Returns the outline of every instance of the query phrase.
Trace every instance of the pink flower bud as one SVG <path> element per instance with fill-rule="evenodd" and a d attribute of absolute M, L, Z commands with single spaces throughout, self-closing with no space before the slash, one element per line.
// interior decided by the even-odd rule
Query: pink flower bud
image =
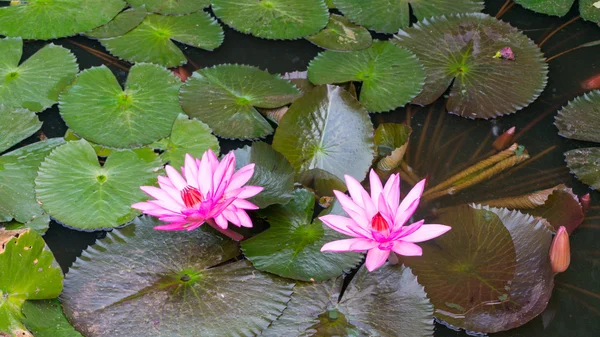
<path fill-rule="evenodd" d="M 570 248 L 569 237 L 565 227 L 561 226 L 558 230 L 552 242 L 549 253 L 552 270 L 556 273 L 564 272 L 568 267 L 570 263 Z"/>

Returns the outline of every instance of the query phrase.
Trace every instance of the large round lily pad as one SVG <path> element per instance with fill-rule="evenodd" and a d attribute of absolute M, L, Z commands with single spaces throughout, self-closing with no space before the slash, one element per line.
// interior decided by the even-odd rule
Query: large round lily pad
<path fill-rule="evenodd" d="M 125 0 L 134 7 L 138 7 L 145 6 L 146 10 L 167 15 L 184 14 L 199 11 L 210 5 L 210 0 Z"/>
<path fill-rule="evenodd" d="M 41 128 L 42 124 L 37 117 L 35 113 L 25 109 L 19 108 L 10 108 L 0 104 L 0 153 L 1 153 L 33 134 Z"/>
<path fill-rule="evenodd" d="M 426 78 L 424 90 L 411 102 L 415 104 L 426 105 L 435 101 L 451 86 L 447 106 L 448 112 L 470 118 L 491 118 L 512 113 L 523 108 L 532 102 L 540 95 L 546 84 L 548 68 L 540 49 L 525 35 L 508 24 L 485 14 L 473 13 L 431 18 L 418 23 L 395 36 L 394 42 L 414 52 L 425 67 Z M 514 60 L 494 57 L 498 52 L 507 47 L 511 48 L 514 54 Z"/>
<path fill-rule="evenodd" d="M 59 94 L 73 79 L 78 72 L 78 68 L 75 57 L 68 49 L 52 44 L 47 45 L 19 65 L 22 54 L 23 42 L 21 38 L 5 38 L 0 40 L 0 53 L 2 57 L 0 61 L 0 104 L 12 107 L 22 107 L 35 112 L 41 111 L 51 106 L 57 102 Z"/>
<path fill-rule="evenodd" d="M 366 50 L 350 52 L 325 51 L 312 60 L 308 69 L 308 77 L 313 84 L 340 83 L 351 81 L 359 81 L 363 82 L 359 99 L 363 106 L 370 112 L 379 112 L 391 110 L 404 105 L 420 93 L 425 79 L 425 72 L 422 65 L 412 52 L 404 48 L 399 47 L 388 41 L 376 41 Z"/>
<path fill-rule="evenodd" d="M 600 191 L 600 148 L 578 148 L 580 149 L 575 149 L 565 152 L 565 156 L 567 165 L 573 174 L 582 182 L 588 185 L 592 188 Z"/>
<path fill-rule="evenodd" d="M 23 304 L 22 311 L 24 317 L 23 322 L 26 327 L 36 337 L 83 337 L 67 320 L 63 312 L 61 303 L 56 299 L 52 300 L 47 300 L 27 301 Z"/>
<path fill-rule="evenodd" d="M 0 7 L 0 35 L 11 36 L 19 36 L 25 39 L 39 39 L 43 40 L 71 36 L 84 32 L 105 24 L 112 20 L 127 4 L 122 0 L 29 0 L 27 1 L 12 1 L 8 7 Z"/>
<path fill-rule="evenodd" d="M 561 16 L 566 15 L 574 4 L 575 0 L 513 0 L 518 4 L 526 8 L 536 12 L 550 15 Z M 598 23 L 600 20 L 600 4 L 598 4 L 598 0 L 579 0 L 579 8 L 580 14 L 583 19 Z"/>
<path fill-rule="evenodd" d="M 290 103 L 300 96 L 300 91 L 289 82 L 276 75 L 272 75 L 255 67 L 240 65 L 220 65 L 215 67 L 198 70 L 187 80 L 180 93 L 180 102 L 183 109 L 188 115 L 195 117 L 209 125 L 216 135 L 227 138 L 252 139 L 266 136 L 273 132 L 273 128 L 255 108 L 276 108 Z"/>
<path fill-rule="evenodd" d="M 242 242 L 242 249 L 245 255 L 257 269 L 267 271 L 284 277 L 306 281 L 323 281 L 341 275 L 345 270 L 349 270 L 356 266 L 362 259 L 362 255 L 357 253 L 324 253 L 320 251 L 325 243 L 345 238 L 344 236 L 330 229 L 319 220 L 311 221 L 314 212 L 315 196 L 309 190 L 299 189 L 294 192 L 293 199 L 285 205 L 271 207 L 263 213 L 270 225 L 270 229 Z M 332 206 L 333 212 L 337 213 L 344 213 L 340 206 Z M 328 209 L 326 213 L 332 212 Z"/>
<path fill-rule="evenodd" d="M 126 335 L 133 336 L 179 337 L 190 336 L 254 336 L 266 327 L 280 315 L 290 298 L 293 284 L 288 281 L 253 269 L 247 261 L 229 261 L 240 254 L 236 242 L 201 229 L 190 232 L 166 232 L 156 231 L 152 228 L 160 223 L 153 218 L 143 217 L 136 219 L 130 226 L 110 232 L 107 237 L 85 251 L 71 268 L 65 279 L 65 288 L 61 297 L 68 319 L 87 337 Z"/>
<path fill-rule="evenodd" d="M 600 125 L 600 90 L 596 90 L 578 97 L 573 100 L 566 106 L 561 109 L 555 119 L 555 124 L 559 130 L 560 135 L 567 138 L 587 141 L 591 141 L 600 143 L 600 133 L 598 128 Z"/>
<path fill-rule="evenodd" d="M 148 198 L 138 187 L 156 184 L 158 172 L 163 166 L 151 149 L 112 151 L 101 166 L 93 147 L 84 139 L 77 141 L 71 141 L 53 150 L 41 164 L 35 183 L 37 198 L 48 213 L 62 223 L 70 227 L 85 230 L 92 230 L 115 227 L 123 224 L 134 218 L 139 212 L 129 207 L 134 203 Z"/>
<path fill-rule="evenodd" d="M 348 18 L 358 24 L 363 25 L 370 29 L 383 33 L 396 33 L 400 29 L 408 27 L 410 23 L 410 14 L 409 3 L 414 15 L 419 20 L 435 16 L 459 13 L 476 12 L 483 10 L 483 1 L 473 0 L 456 0 L 452 1 L 442 0 L 399 0 L 395 1 L 383 0 L 332 0 L 336 7 Z"/>
<path fill-rule="evenodd" d="M 60 95 L 60 112 L 67 125 L 78 135 L 95 143 L 115 148 L 138 147 L 168 136 L 177 117 L 182 112 L 178 103 L 178 93 L 182 82 L 168 70 L 159 66 L 151 64 L 136 64 L 130 70 L 124 90 L 108 67 L 102 66 L 88 69 L 79 74 L 73 85 Z"/>
<path fill-rule="evenodd" d="M 212 0 L 212 8 L 216 16 L 229 26 L 241 32 L 263 38 L 272 39 L 295 39 L 314 34 L 326 26 L 329 18 L 328 8 L 322 0 Z"/>
<path fill-rule="evenodd" d="M 366 28 L 354 24 L 349 20 L 343 16 L 335 14 L 331 14 L 329 22 L 325 28 L 319 32 L 306 38 L 308 40 L 320 47 L 330 50 L 347 51 L 359 50 L 367 48 L 372 44 L 372 38 L 370 33 Z"/>
<path fill-rule="evenodd" d="M 85 35 L 97 39 L 118 37 L 123 35 L 135 28 L 141 23 L 148 14 L 145 7 L 130 8 L 120 13 L 108 23 L 85 33 Z"/>
<path fill-rule="evenodd" d="M 207 50 L 213 50 L 223 43 L 223 32 L 218 22 L 205 12 L 198 12 L 180 16 L 166 16 L 155 14 L 150 14 L 137 26 L 123 36 L 100 40 L 103 46 L 112 54 L 133 63 L 138 62 L 147 62 L 154 63 L 168 67 L 174 67 L 179 66 L 187 62 L 185 55 L 173 41 Z"/>

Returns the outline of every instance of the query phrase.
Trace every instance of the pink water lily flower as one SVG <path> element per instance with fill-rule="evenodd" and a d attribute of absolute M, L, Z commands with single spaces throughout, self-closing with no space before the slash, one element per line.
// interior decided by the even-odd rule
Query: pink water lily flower
<path fill-rule="evenodd" d="M 371 170 L 370 175 L 370 195 L 355 178 L 346 175 L 345 178 L 350 197 L 339 191 L 333 191 L 346 212 L 350 217 L 335 215 L 327 215 L 319 218 L 327 225 L 337 231 L 354 238 L 329 242 L 322 247 L 321 252 L 343 252 L 348 251 L 359 252 L 367 250 L 366 266 L 369 271 L 373 271 L 383 265 L 392 251 L 400 255 L 411 256 L 422 256 L 422 249 L 414 243 L 425 241 L 439 236 L 451 229 L 451 227 L 437 224 L 426 224 L 421 220 L 406 226 L 404 225 L 411 217 L 417 208 L 425 185 L 425 180 L 419 181 L 400 203 L 400 174 L 391 175 L 384 188 L 375 171 Z"/>
<path fill-rule="evenodd" d="M 229 222 L 239 227 L 252 227 L 252 222 L 246 211 L 259 208 L 245 199 L 253 197 L 264 189 L 258 186 L 244 186 L 252 176 L 254 172 L 254 164 L 247 165 L 235 172 L 236 162 L 234 152 L 228 153 L 220 162 L 213 151 L 209 149 L 204 154 L 201 159 L 195 159 L 187 153 L 185 157 L 185 164 L 180 173 L 170 165 L 166 166 L 167 177 L 163 176 L 158 177 L 159 188 L 152 186 L 141 186 L 143 192 L 156 199 L 134 204 L 132 207 L 141 211 L 146 214 L 157 217 L 168 224 L 154 227 L 158 230 L 185 230 L 190 231 L 206 223 L 234 239 L 239 240 L 242 236 L 227 229 Z"/>

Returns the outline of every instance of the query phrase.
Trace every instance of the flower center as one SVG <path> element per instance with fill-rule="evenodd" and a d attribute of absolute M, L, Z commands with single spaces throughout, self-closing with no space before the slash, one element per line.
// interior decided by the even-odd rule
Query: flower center
<path fill-rule="evenodd" d="M 202 196 L 199 190 L 198 189 L 188 185 L 181 192 L 181 196 L 186 207 L 189 208 L 196 206 L 202 202 Z"/>
<path fill-rule="evenodd" d="M 390 232 L 390 228 L 389 224 L 382 215 L 378 212 L 372 219 L 371 224 L 372 230 L 385 236 L 388 236 Z"/>

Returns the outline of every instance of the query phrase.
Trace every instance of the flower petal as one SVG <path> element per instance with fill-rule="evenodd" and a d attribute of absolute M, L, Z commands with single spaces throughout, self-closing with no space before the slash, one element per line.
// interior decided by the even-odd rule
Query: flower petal
<path fill-rule="evenodd" d="M 234 206 L 230 206 L 223 211 L 222 214 L 229 222 L 239 227 L 241 226 L 241 222 L 236 213 L 237 213 L 237 208 Z"/>
<path fill-rule="evenodd" d="M 392 250 L 396 253 L 400 255 L 407 256 L 421 256 L 422 254 L 422 248 L 419 246 L 413 243 L 400 241 L 395 241 Z"/>
<path fill-rule="evenodd" d="M 398 230 L 411 218 L 419 204 L 419 199 L 417 199 L 412 201 L 414 202 L 408 206 L 407 209 L 401 210 L 402 205 L 401 204 L 399 208 L 394 219 L 393 231 L 397 231 Z"/>
<path fill-rule="evenodd" d="M 364 251 L 361 247 L 369 246 L 372 241 L 367 239 L 361 238 L 354 238 L 352 239 L 347 239 L 334 241 L 327 243 L 321 248 L 321 252 L 340 252 L 353 251 L 357 252 Z M 359 249 L 353 249 L 352 246 L 360 247 Z"/>
<path fill-rule="evenodd" d="M 400 238 L 404 236 L 408 236 L 416 231 L 424 224 L 424 220 L 420 220 L 410 225 L 398 228 L 391 236 L 391 240 L 395 240 Z"/>
<path fill-rule="evenodd" d="M 238 194 L 237 193 L 237 198 L 244 199 L 246 199 L 254 196 L 261 192 L 264 188 L 260 186 L 245 186 L 239 189 L 242 191 Z"/>
<path fill-rule="evenodd" d="M 194 159 L 190 154 L 186 154 L 185 157 L 185 164 L 182 172 L 186 173 L 185 174 L 185 177 L 189 185 L 196 188 L 199 188 L 197 181 L 198 181 L 198 167 Z"/>
<path fill-rule="evenodd" d="M 353 177 L 349 175 L 344 175 L 348 191 L 352 199 L 357 205 L 361 207 L 366 208 L 364 203 L 363 196 L 366 192 L 362 185 Z"/>
<path fill-rule="evenodd" d="M 221 214 L 214 218 L 215 222 L 220 228 L 225 229 L 228 227 L 228 222 L 226 218 Z"/>
<path fill-rule="evenodd" d="M 248 215 L 244 210 L 240 210 L 236 212 L 236 216 L 238 217 L 240 221 L 240 226 L 250 228 L 254 226 L 253 225 L 252 221 Z"/>
<path fill-rule="evenodd" d="M 203 197 L 208 198 L 212 197 L 213 187 L 213 176 L 214 172 L 211 163 L 209 159 L 210 154 L 208 151 L 203 154 L 202 158 L 199 163 L 198 180 L 198 185 L 201 193 Z"/>
<path fill-rule="evenodd" d="M 416 200 L 418 202 L 414 208 L 418 207 L 418 203 L 423 192 L 425 185 L 426 181 L 427 180 L 423 179 L 414 186 L 411 190 L 405 197 L 400 204 L 398 208 L 398 213 L 402 213 L 407 211 Z"/>
<path fill-rule="evenodd" d="M 254 173 L 255 164 L 251 163 L 241 168 L 236 172 L 234 174 L 231 179 L 228 189 L 231 188 L 233 189 L 242 187 L 244 185 L 250 180 Z"/>
<path fill-rule="evenodd" d="M 176 169 L 169 165 L 166 165 L 165 170 L 170 180 L 176 189 L 180 190 L 184 189 L 187 185 L 187 183 Z"/>
<path fill-rule="evenodd" d="M 157 230 L 173 231 L 174 230 L 184 230 L 186 229 L 183 225 L 179 224 L 167 224 L 165 225 L 155 226 L 154 229 Z"/>
<path fill-rule="evenodd" d="M 381 194 L 383 187 L 381 181 L 379 177 L 376 173 L 375 170 L 371 169 L 370 172 L 369 176 L 370 186 L 371 199 L 374 200 L 379 200 L 379 195 Z"/>
<path fill-rule="evenodd" d="M 365 264 L 368 270 L 371 272 L 382 266 L 386 261 L 390 254 L 390 250 L 382 250 L 376 247 L 368 251 L 366 260 Z"/>
<path fill-rule="evenodd" d="M 440 236 L 450 230 L 453 227 L 443 225 L 435 224 L 429 224 L 425 225 L 422 225 L 418 230 L 411 234 L 401 237 L 401 240 L 405 242 L 421 242 L 429 240 Z"/>
<path fill-rule="evenodd" d="M 343 193 L 334 189 L 334 193 L 340 203 L 342 207 L 349 216 L 360 226 L 366 229 L 368 228 L 371 219 L 367 217 L 365 210 L 359 206 L 351 199 Z"/>
<path fill-rule="evenodd" d="M 334 230 L 349 236 L 356 237 L 368 237 L 367 231 L 358 225 L 356 223 L 353 219 L 347 217 L 336 215 L 329 214 L 324 216 L 318 217 L 321 221 Z M 365 235 L 360 235 L 355 232 L 361 233 L 365 232 Z M 350 228 L 351 227 L 356 231 L 351 231 Z"/>
<path fill-rule="evenodd" d="M 400 178 L 399 174 L 393 174 L 388 180 L 382 192 L 384 196 L 389 207 L 395 212 L 399 206 L 400 198 Z"/>
<path fill-rule="evenodd" d="M 233 200 L 235 201 L 231 204 L 233 205 L 237 208 L 247 210 L 254 210 L 259 209 L 259 207 L 252 203 L 246 200 L 237 198 L 239 199 Z"/>

